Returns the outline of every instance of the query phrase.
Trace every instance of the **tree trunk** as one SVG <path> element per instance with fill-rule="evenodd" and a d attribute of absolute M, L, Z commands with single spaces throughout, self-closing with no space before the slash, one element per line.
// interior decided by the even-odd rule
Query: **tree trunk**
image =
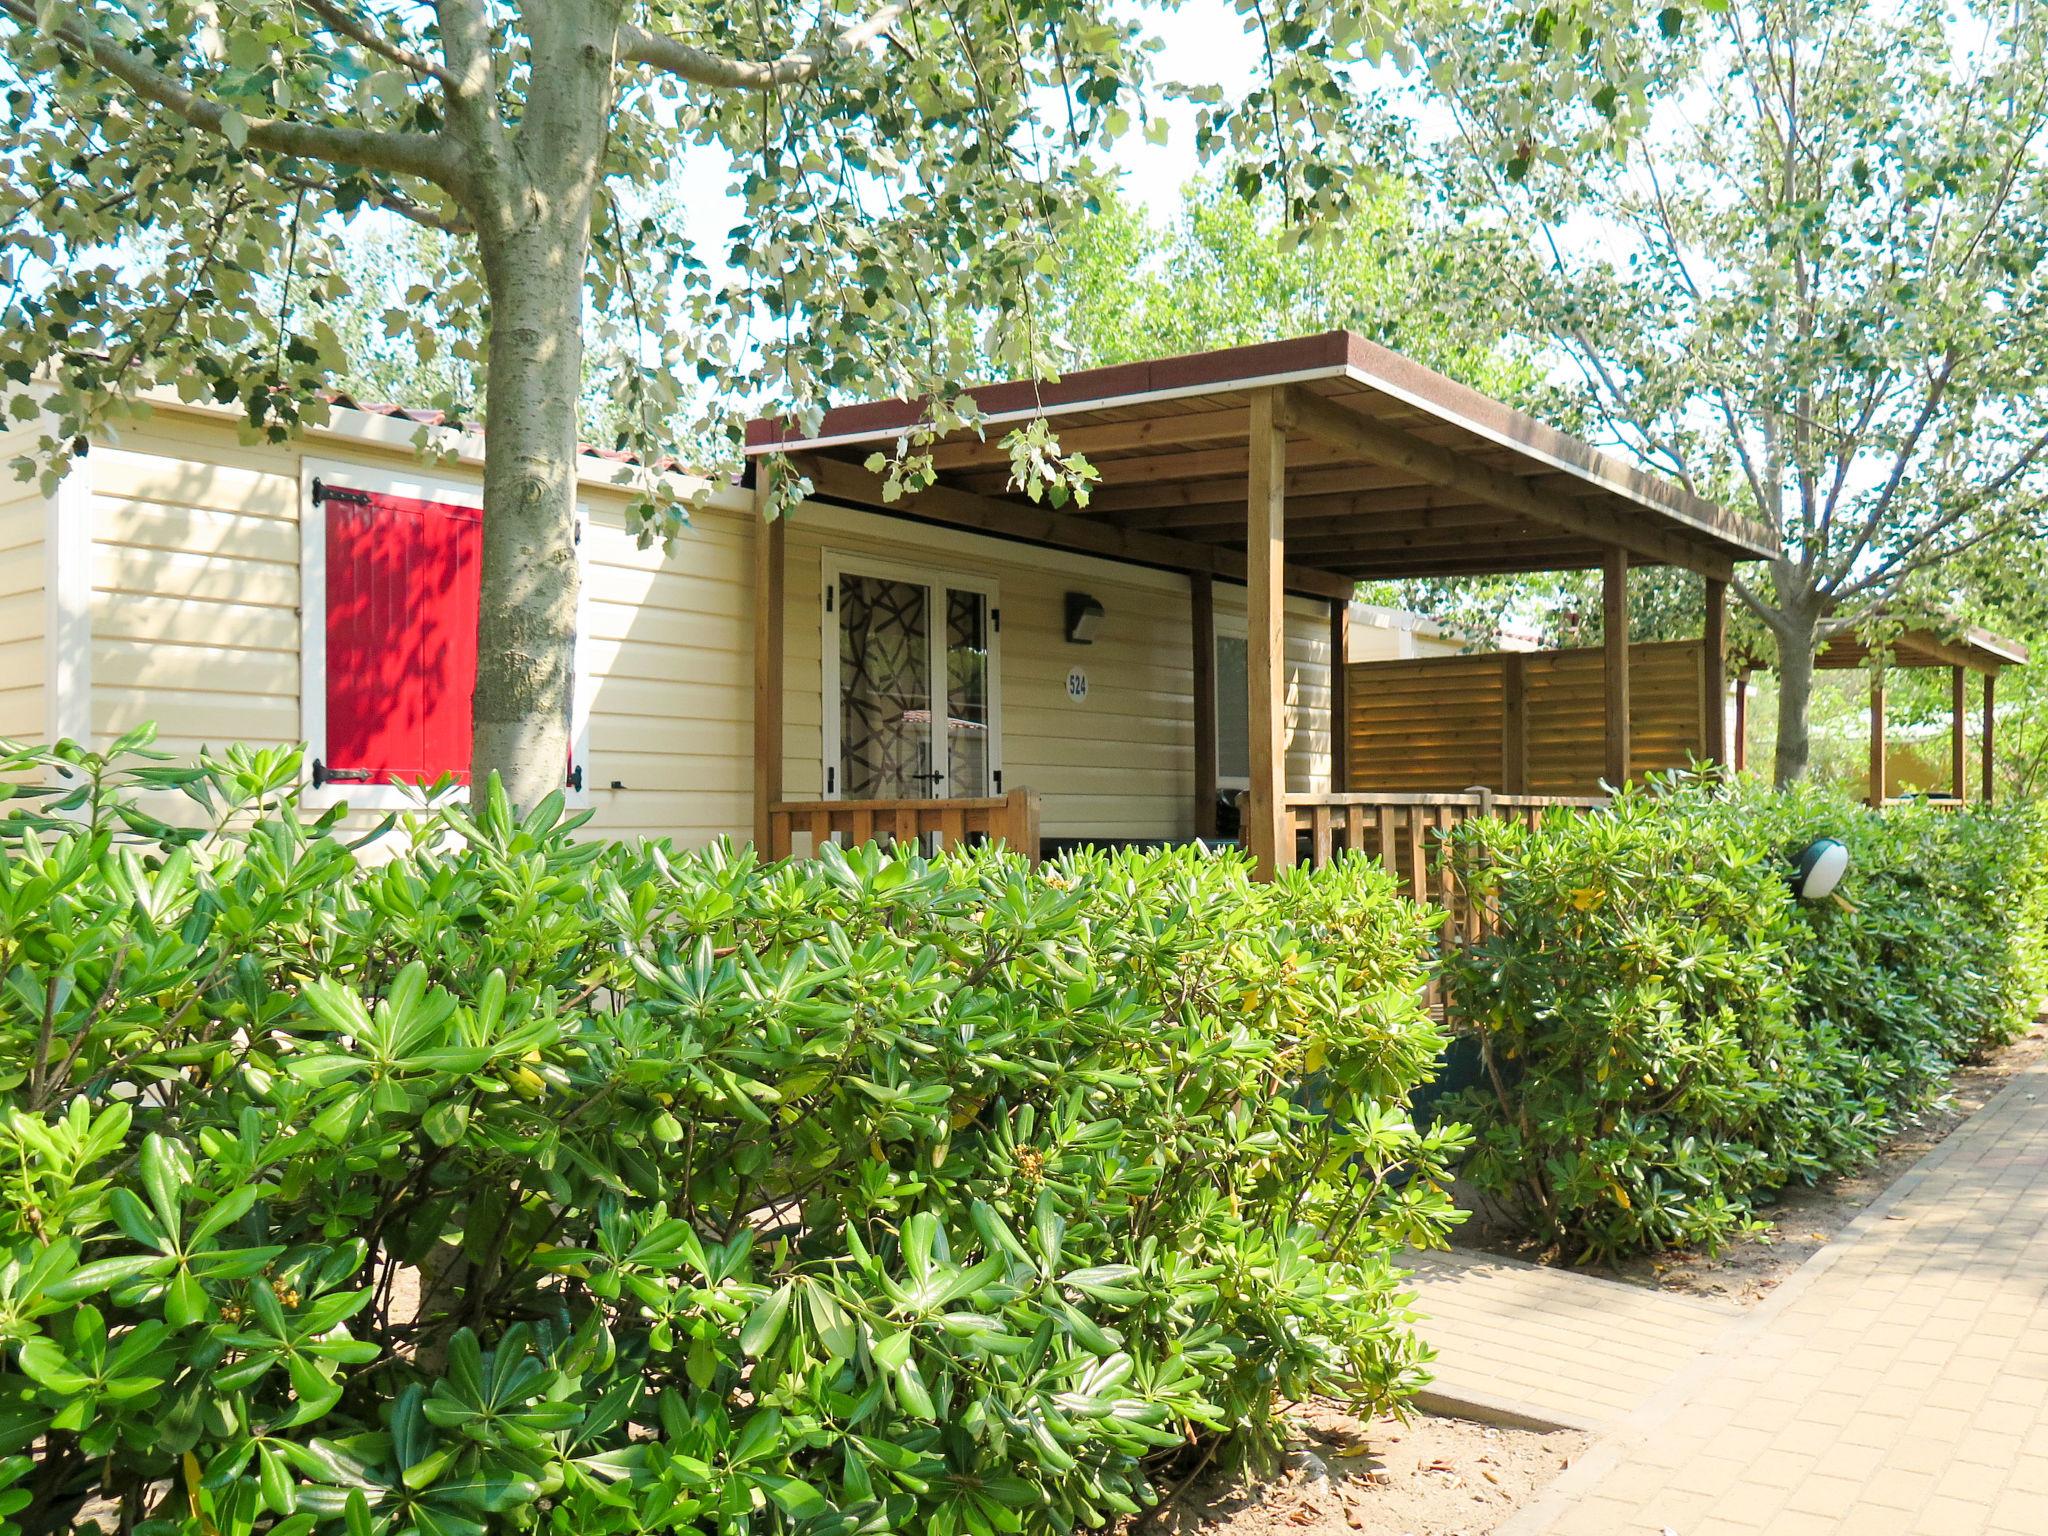
<path fill-rule="evenodd" d="M 582 238 L 541 228 L 480 242 L 490 299 L 482 566 L 471 761 L 473 785 L 496 771 L 514 805 L 528 807 L 564 785 L 567 769 L 578 581 L 575 541 L 576 443 L 582 366 L 581 309 L 587 226 Z"/>
<path fill-rule="evenodd" d="M 1812 616 L 1796 612 L 1781 612 L 1773 628 L 1778 646 L 1778 686 L 1777 739 L 1774 764 L 1774 783 L 1781 789 L 1804 777 L 1809 769 L 1811 741 L 1810 713 L 1814 681 L 1818 623 Z"/>
<path fill-rule="evenodd" d="M 477 157 L 490 168 L 476 188 L 478 243 L 489 301 L 483 550 L 471 765 L 474 785 L 495 771 L 514 805 L 527 808 L 565 784 L 570 746 L 578 581 L 575 523 L 578 419 L 582 383 L 584 286 L 613 93 L 618 0 L 560 0 L 531 13 L 532 73 L 515 153 Z"/>

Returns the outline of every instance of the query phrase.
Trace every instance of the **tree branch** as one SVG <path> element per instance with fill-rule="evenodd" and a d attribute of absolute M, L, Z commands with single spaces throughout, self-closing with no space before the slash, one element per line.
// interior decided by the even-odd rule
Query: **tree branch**
<path fill-rule="evenodd" d="M 394 189 L 371 183 L 367 190 L 369 200 L 377 206 L 419 225 L 453 235 L 474 234 L 474 226 L 464 220 L 448 216 Z M 275 172 L 273 177 L 280 183 L 300 190 L 332 192 L 333 184 L 322 179 Z"/>
<path fill-rule="evenodd" d="M 406 48 L 352 17 L 331 0 L 299 0 L 331 29 L 406 70 L 435 79 L 448 89 L 456 89 L 456 78 L 442 64 Z"/>
<path fill-rule="evenodd" d="M 246 144 L 274 153 L 401 174 L 444 185 L 458 169 L 451 145 L 439 135 L 338 128 L 278 118 L 250 118 L 204 96 L 104 34 L 89 33 L 74 21 L 59 27 L 54 35 L 144 98 L 198 128 L 226 139 L 230 117 L 241 119 Z M 0 0 L 0 12 L 33 31 L 37 29 L 37 11 L 31 0 Z"/>
<path fill-rule="evenodd" d="M 765 90 L 806 80 L 820 72 L 833 57 L 850 54 L 882 34 L 910 9 L 908 0 L 891 0 L 865 20 L 830 33 L 823 51 L 793 50 L 769 61 L 728 59 L 672 37 L 627 23 L 619 31 L 619 56 L 623 61 L 647 64 L 695 84 L 721 90 Z"/>

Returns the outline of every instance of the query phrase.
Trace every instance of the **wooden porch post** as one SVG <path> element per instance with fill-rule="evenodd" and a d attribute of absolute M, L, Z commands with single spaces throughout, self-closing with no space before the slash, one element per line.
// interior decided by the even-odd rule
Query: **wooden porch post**
<path fill-rule="evenodd" d="M 1247 499 L 1247 668 L 1250 788 L 1243 832 L 1259 878 L 1267 878 L 1294 861 L 1293 837 L 1284 802 L 1285 609 L 1283 575 L 1285 552 L 1285 429 L 1278 416 L 1276 392 L 1269 388 L 1251 394 Z"/>
<path fill-rule="evenodd" d="M 754 493 L 753 564 L 754 628 L 754 720 L 753 747 L 756 785 L 754 835 L 756 850 L 764 859 L 773 855 L 770 807 L 783 799 L 784 749 L 783 726 L 784 605 L 787 517 L 768 519 L 769 489 L 766 464 L 757 464 Z"/>
<path fill-rule="evenodd" d="M 1522 652 L 1509 651 L 1501 654 L 1503 695 L 1502 792 L 1511 795 L 1527 794 L 1528 790 L 1528 737 L 1527 714 L 1528 688 L 1526 658 Z"/>
<path fill-rule="evenodd" d="M 1602 588 L 1603 608 L 1605 723 L 1605 782 L 1617 789 L 1629 778 L 1631 755 L 1630 725 L 1628 553 L 1619 547 L 1610 547 L 1604 555 Z"/>
<path fill-rule="evenodd" d="M 1870 736 L 1869 797 L 1871 806 L 1881 808 L 1888 797 L 1887 760 L 1887 730 L 1884 668 L 1881 663 L 1873 664 L 1870 693 Z"/>
<path fill-rule="evenodd" d="M 1981 798 L 1986 806 L 1993 804 L 1995 789 L 1994 768 L 1995 696 L 1996 672 L 1986 672 L 1983 683 L 1981 745 L 1982 773 Z"/>
<path fill-rule="evenodd" d="M 1748 702 L 1750 672 L 1746 669 L 1739 673 L 1736 680 L 1733 758 L 1736 773 L 1741 774 L 1747 770 Z"/>
<path fill-rule="evenodd" d="M 1951 788 L 1952 796 L 1958 803 L 1966 801 L 1968 788 L 1966 729 L 1967 695 L 1967 670 L 1959 665 L 1951 666 L 1951 751 L 1952 759 Z"/>
<path fill-rule="evenodd" d="M 1218 809 L 1216 661 L 1213 578 L 1208 572 L 1190 574 L 1192 630 L 1194 791 L 1194 828 L 1197 836 L 1209 840 L 1217 835 Z"/>
<path fill-rule="evenodd" d="M 1350 788 L 1349 748 L 1350 725 L 1348 703 L 1348 642 L 1350 623 L 1350 603 L 1348 599 L 1331 603 L 1330 647 L 1329 730 L 1330 789 L 1337 794 Z"/>
<path fill-rule="evenodd" d="M 1702 689 L 1705 707 L 1702 755 L 1713 762 L 1725 777 L 1729 760 L 1726 736 L 1727 683 L 1725 653 L 1727 582 L 1710 577 L 1705 580 L 1702 649 L 1703 668 Z"/>

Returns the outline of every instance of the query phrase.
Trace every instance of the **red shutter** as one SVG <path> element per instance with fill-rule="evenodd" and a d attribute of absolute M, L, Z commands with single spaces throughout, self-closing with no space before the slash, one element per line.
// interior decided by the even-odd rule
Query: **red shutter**
<path fill-rule="evenodd" d="M 327 771 L 342 779 L 378 783 L 432 781 L 450 772 L 466 780 L 469 759 L 481 550 L 481 516 L 473 507 L 326 486 L 327 632 Z"/>

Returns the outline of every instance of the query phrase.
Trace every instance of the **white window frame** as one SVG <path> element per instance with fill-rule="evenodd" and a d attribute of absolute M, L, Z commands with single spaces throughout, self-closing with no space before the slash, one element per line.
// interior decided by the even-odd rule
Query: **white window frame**
<path fill-rule="evenodd" d="M 828 594 L 837 593 L 840 577 L 845 574 L 917 584 L 935 592 L 946 589 L 972 592 L 983 597 L 989 617 L 988 696 L 989 718 L 989 770 L 993 786 L 1003 775 L 1003 719 L 1001 677 L 1000 589 L 996 578 L 947 567 L 908 563 L 827 548 L 821 552 L 820 620 L 822 747 L 820 786 L 832 785 L 822 796 L 835 801 L 846 797 L 835 776 L 841 757 L 841 725 L 839 701 L 839 612 L 826 608 Z M 928 623 L 929 671 L 936 692 L 942 690 L 945 677 L 945 628 L 934 602 L 934 622 Z M 930 798 L 952 799 L 949 767 L 938 747 L 943 744 L 938 712 L 946 706 L 943 697 L 933 699 L 934 767 L 941 775 Z"/>
<path fill-rule="evenodd" d="M 1226 776 L 1221 770 L 1222 733 L 1220 729 L 1221 715 L 1224 706 L 1222 669 L 1211 660 L 1215 691 L 1214 706 L 1217 712 L 1219 728 L 1216 734 L 1217 767 L 1217 783 L 1219 790 L 1249 791 L 1251 787 L 1249 776 Z M 1213 617 L 1212 645 L 1226 637 L 1248 642 L 1247 622 L 1244 616 L 1232 613 L 1216 613 Z M 1249 698 L 1237 702 L 1249 714 Z M 1247 719 L 1247 739 L 1249 739 L 1249 723 Z"/>
<path fill-rule="evenodd" d="M 355 809 L 381 812 L 414 808 L 421 802 L 417 789 L 397 784 L 334 783 L 312 787 L 311 764 L 328 756 L 327 705 L 326 513 L 313 497 L 314 483 L 321 480 L 378 494 L 483 508 L 480 485 L 437 477 L 418 467 L 393 468 L 309 456 L 302 461 L 300 496 L 300 734 L 305 746 L 304 804 L 318 810 L 343 802 Z M 572 681 L 571 726 L 573 761 L 583 772 L 583 789 L 564 788 L 569 806 L 589 806 L 594 775 L 589 759 L 591 689 L 588 676 L 589 512 L 580 501 L 576 508 L 578 589 Z"/>

